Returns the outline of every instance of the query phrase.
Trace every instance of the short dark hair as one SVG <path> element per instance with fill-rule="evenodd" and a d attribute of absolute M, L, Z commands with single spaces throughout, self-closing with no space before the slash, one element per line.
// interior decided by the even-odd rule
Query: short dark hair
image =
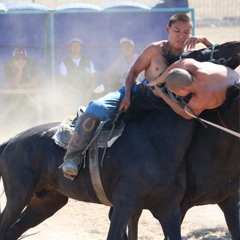
<path fill-rule="evenodd" d="M 175 68 L 171 70 L 166 77 L 165 81 L 166 85 L 166 87 L 171 89 L 172 90 L 178 90 L 182 87 L 184 87 L 188 86 L 192 84 L 192 75 L 187 71 L 183 69 L 179 68 Z"/>
<path fill-rule="evenodd" d="M 176 13 L 178 14 L 174 14 L 170 19 L 168 25 L 170 27 L 176 22 L 190 23 L 191 25 L 193 24 L 191 19 L 187 14 L 183 13 Z"/>

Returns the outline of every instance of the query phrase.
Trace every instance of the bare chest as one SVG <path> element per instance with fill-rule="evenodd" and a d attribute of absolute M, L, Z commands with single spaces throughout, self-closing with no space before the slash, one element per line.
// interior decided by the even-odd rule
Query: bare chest
<path fill-rule="evenodd" d="M 165 70 L 168 67 L 164 61 L 162 56 L 160 54 L 160 56 L 153 58 L 150 64 L 145 71 L 145 75 L 147 80 L 150 81 L 154 80 L 162 74 Z"/>

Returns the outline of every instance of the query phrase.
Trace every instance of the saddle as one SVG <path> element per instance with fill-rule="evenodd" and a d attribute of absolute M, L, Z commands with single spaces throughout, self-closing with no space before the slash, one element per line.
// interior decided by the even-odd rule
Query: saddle
<path fill-rule="evenodd" d="M 86 153 L 87 150 L 89 150 L 89 166 L 90 176 L 92 183 L 93 187 L 98 198 L 101 203 L 107 206 L 112 206 L 112 203 L 108 199 L 105 194 L 100 175 L 99 165 L 99 161 L 98 152 L 99 148 L 104 148 L 104 152 L 102 158 L 101 165 L 102 167 L 103 160 L 105 153 L 107 147 L 111 147 L 114 143 L 122 134 L 124 130 L 125 126 L 125 122 L 119 119 L 121 112 L 116 114 L 115 118 L 110 120 L 101 122 L 95 133 L 94 137 L 84 151 Z M 80 108 L 78 111 L 77 116 L 69 116 L 65 118 L 63 122 L 62 121 L 56 132 L 52 138 L 56 144 L 65 149 L 66 149 L 69 141 L 72 135 L 79 117 L 84 112 L 84 108 Z M 85 166 L 85 157 L 84 159 L 84 168 Z"/>
<path fill-rule="evenodd" d="M 115 118 L 106 121 L 102 121 L 96 131 L 94 136 L 92 140 L 87 148 L 88 149 L 93 141 L 96 139 L 98 148 L 106 148 L 106 147 L 110 148 L 114 143 L 122 134 L 124 130 L 125 126 L 125 123 L 121 120 L 117 121 L 119 120 Z M 85 108 L 80 108 L 80 110 L 78 110 L 77 116 L 68 116 L 63 120 L 59 126 L 57 131 L 53 137 L 52 138 L 55 142 L 56 144 L 65 149 L 67 149 L 67 146 L 70 139 L 72 135 L 79 117 L 82 113 L 84 113 Z M 120 115 L 115 116 L 118 118 L 119 116 Z"/>

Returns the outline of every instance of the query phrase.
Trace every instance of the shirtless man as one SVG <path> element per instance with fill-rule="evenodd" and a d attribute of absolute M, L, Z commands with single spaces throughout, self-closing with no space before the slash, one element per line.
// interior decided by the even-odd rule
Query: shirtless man
<path fill-rule="evenodd" d="M 190 99 L 187 106 L 182 105 L 177 103 L 173 100 L 165 93 L 161 89 L 157 87 L 152 91 L 156 96 L 161 98 L 178 114 L 187 119 L 193 118 L 192 113 L 188 110 L 191 109 L 197 116 L 206 109 L 213 109 L 222 105 L 226 98 L 226 94 L 228 87 L 229 87 L 240 81 L 240 76 L 238 72 L 227 67 L 209 62 L 199 62 L 193 59 L 183 59 L 185 60 L 180 60 L 174 63 L 166 69 L 162 75 L 157 79 L 148 84 L 148 86 L 154 86 L 160 84 L 165 81 L 167 89 L 180 97 L 184 97 L 191 93 L 192 93 L 192 97 Z M 190 116 L 187 112 L 191 114 Z"/>
<path fill-rule="evenodd" d="M 72 179 L 78 174 L 78 167 L 82 165 L 82 153 L 91 140 L 100 122 L 113 118 L 118 110 L 124 109 L 126 111 L 128 110 L 131 102 L 131 97 L 144 94 L 141 88 L 149 89 L 143 85 L 154 80 L 172 63 L 178 60 L 185 49 L 193 49 L 197 43 L 203 43 L 207 48 L 213 44 L 204 37 L 191 37 L 192 25 L 192 21 L 186 14 L 180 13 L 172 16 L 166 28 L 169 39 L 150 44 L 139 56 L 131 68 L 125 80 L 125 86 L 114 92 L 108 94 L 98 100 L 90 102 L 84 114 L 80 115 L 73 134 L 67 146 L 67 152 L 64 158 L 65 163 L 61 165 L 65 177 Z M 146 105 L 148 109 L 154 109 L 156 105 L 156 101 L 162 101 L 160 98 L 156 100 L 152 94 L 153 98 L 146 95 Z M 145 71 L 145 79 L 141 84 L 136 84 L 136 80 L 138 76 L 143 71 Z"/>
<path fill-rule="evenodd" d="M 168 35 L 168 40 L 164 40 L 156 42 L 154 42 L 145 48 L 133 65 L 126 79 L 125 84 L 125 96 L 121 102 L 119 109 L 123 107 L 127 110 L 130 105 L 130 100 L 131 90 L 134 83 L 137 77 L 141 71 L 145 70 L 145 79 L 149 82 L 156 79 L 166 68 L 174 62 L 180 59 L 181 54 L 186 50 L 190 50 L 195 48 L 196 44 L 201 43 L 208 47 L 212 46 L 214 44 L 204 37 L 191 36 L 192 26 L 192 22 L 190 18 L 185 14 L 176 14 L 171 17 L 169 22 L 166 27 L 166 31 Z"/>

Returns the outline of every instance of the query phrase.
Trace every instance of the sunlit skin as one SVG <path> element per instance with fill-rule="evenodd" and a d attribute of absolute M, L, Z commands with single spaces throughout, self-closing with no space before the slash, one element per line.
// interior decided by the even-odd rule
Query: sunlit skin
<path fill-rule="evenodd" d="M 185 46 L 188 48 L 191 48 L 192 44 L 194 41 L 190 41 L 191 33 L 192 29 L 192 25 L 190 23 L 176 22 L 171 27 L 167 26 L 166 29 L 167 34 L 168 32 L 169 37 L 169 41 L 171 44 L 171 53 L 177 55 L 177 54 L 181 54 L 184 50 Z M 188 43 L 190 42 L 191 44 Z"/>
<path fill-rule="evenodd" d="M 175 94 L 179 96 L 184 97 L 191 93 L 193 94 L 189 101 L 188 106 L 193 110 L 196 115 L 198 115 L 206 109 L 213 109 L 218 107 L 222 105 L 226 99 L 227 88 L 231 86 L 240 81 L 240 76 L 238 72 L 227 67 L 222 65 L 218 65 L 210 62 L 203 62 L 201 63 L 195 60 L 191 59 L 185 59 L 176 62 L 167 68 L 161 77 L 165 79 L 168 75 L 170 71 L 176 68 L 180 68 L 185 70 L 192 75 L 192 82 L 189 86 L 179 85 L 179 88 L 172 89 L 169 82 L 166 79 L 166 85 L 169 90 Z M 178 114 L 187 119 L 191 119 L 193 117 L 186 113 L 184 106 L 181 105 L 172 100 L 170 97 L 159 88 L 156 86 L 153 92 L 156 96 L 161 98 Z M 157 81 L 154 81 L 148 85 L 152 86 L 157 85 Z"/>
<path fill-rule="evenodd" d="M 131 90 L 133 85 L 136 80 L 137 76 L 143 71 L 145 71 L 145 78 L 150 82 L 156 80 L 164 71 L 168 67 L 165 60 L 163 56 L 163 50 L 174 55 L 180 55 L 186 49 L 190 49 L 194 48 L 197 43 L 203 43 L 207 47 L 212 46 L 213 43 L 208 40 L 204 37 L 191 36 L 192 27 L 191 23 L 182 22 L 178 21 L 171 26 L 166 26 L 166 31 L 168 35 L 168 40 L 164 40 L 152 43 L 144 49 L 135 62 L 129 72 L 126 78 L 125 83 L 125 95 L 120 104 L 118 110 L 124 108 L 125 112 L 129 107 L 131 103 Z"/>

